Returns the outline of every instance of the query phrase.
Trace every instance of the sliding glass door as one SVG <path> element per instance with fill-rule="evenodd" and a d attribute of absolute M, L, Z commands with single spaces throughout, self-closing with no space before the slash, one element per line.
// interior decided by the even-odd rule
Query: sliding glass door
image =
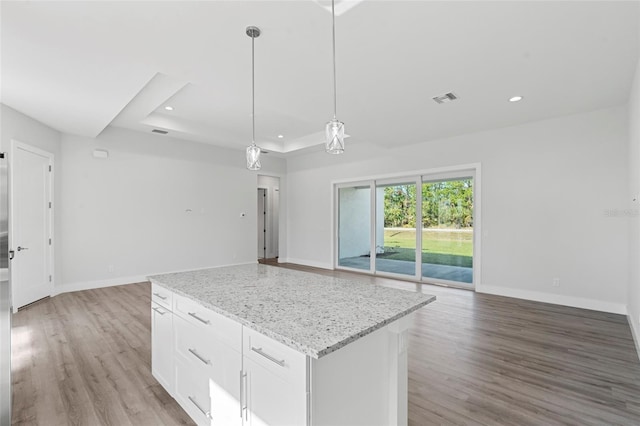
<path fill-rule="evenodd" d="M 468 178 L 423 182 L 428 176 L 423 178 L 422 191 L 422 277 L 468 284 L 473 283 L 473 178 Z"/>
<path fill-rule="evenodd" d="M 337 222 L 336 233 L 337 246 L 336 267 L 344 269 L 353 269 L 383 275 L 413 278 L 421 281 L 468 287 L 474 286 L 474 229 L 475 203 L 474 184 L 476 169 L 452 172 L 336 185 Z"/>
<path fill-rule="evenodd" d="M 375 271 L 414 276 L 416 272 L 416 222 L 417 216 L 416 207 L 417 203 L 416 184 L 415 180 L 412 182 L 386 183 L 376 184 L 376 244 Z"/>
<path fill-rule="evenodd" d="M 353 185 L 355 186 L 338 187 L 338 265 L 343 267 L 370 271 L 371 231 L 371 190 L 369 185 Z"/>

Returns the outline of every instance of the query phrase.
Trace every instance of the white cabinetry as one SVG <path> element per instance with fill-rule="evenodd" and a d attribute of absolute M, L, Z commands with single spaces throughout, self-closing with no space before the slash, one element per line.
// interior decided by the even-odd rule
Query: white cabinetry
<path fill-rule="evenodd" d="M 176 365 L 176 399 L 181 405 L 199 425 L 220 425 L 239 426 L 243 424 L 240 415 L 240 387 L 242 364 L 241 344 L 242 332 L 242 325 L 208 309 L 188 298 L 175 294 L 173 298 L 174 308 L 174 341 Z"/>
<path fill-rule="evenodd" d="M 152 292 L 151 316 L 152 324 L 152 374 L 165 389 L 173 396 L 175 387 L 173 337 L 173 316 L 171 310 L 171 302 L 172 293 L 156 285 L 152 285 Z"/>
<path fill-rule="evenodd" d="M 251 426 L 282 425 L 308 426 L 407 425 L 407 330 L 411 322 L 411 316 L 405 316 L 318 359 L 313 358 L 207 308 L 197 302 L 154 285 L 153 308 L 152 373 L 198 425 Z"/>
<path fill-rule="evenodd" d="M 309 424 L 308 417 L 307 357 L 299 352 L 254 331 L 245 327 L 243 331 L 243 365 L 244 369 L 243 398 L 243 417 L 245 425 L 254 426 L 279 425 L 302 425 Z"/>
<path fill-rule="evenodd" d="M 238 426 L 242 425 L 242 419 L 240 411 L 240 381 L 242 377 L 241 353 L 229 350 L 222 350 L 216 358 L 218 365 L 209 378 L 209 392 L 212 408 L 212 425 Z"/>
<path fill-rule="evenodd" d="M 208 382 L 207 378 L 201 375 L 198 370 L 182 358 L 176 357 L 176 384 L 175 399 L 198 425 L 209 425 L 212 417 L 211 412 L 211 403 L 209 395 Z"/>

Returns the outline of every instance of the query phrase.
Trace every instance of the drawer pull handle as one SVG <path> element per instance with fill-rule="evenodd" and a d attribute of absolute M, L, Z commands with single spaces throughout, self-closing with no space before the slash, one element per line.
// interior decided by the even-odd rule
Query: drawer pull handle
<path fill-rule="evenodd" d="M 189 348 L 188 351 L 205 364 L 209 365 L 211 364 L 210 360 L 205 359 L 200 355 L 197 353 L 195 349 L 193 349 Z"/>
<path fill-rule="evenodd" d="M 155 311 L 161 315 L 165 315 L 167 312 L 168 311 L 164 311 L 154 307 L 155 308 L 151 308 Z"/>
<path fill-rule="evenodd" d="M 154 293 L 152 294 L 158 297 L 163 300 L 165 300 L 168 298 L 165 296 L 163 296 L 159 293 Z"/>
<path fill-rule="evenodd" d="M 273 362 L 283 367 L 285 366 L 285 360 L 279 360 L 268 354 L 263 351 L 262 348 L 256 348 L 252 346 L 251 349 L 253 351 Z"/>
<path fill-rule="evenodd" d="M 196 407 L 200 411 L 209 419 L 213 418 L 212 417 L 210 411 L 207 411 L 203 410 L 195 400 L 196 399 L 188 395 L 188 398 Z"/>
<path fill-rule="evenodd" d="M 200 317 L 194 312 L 188 312 L 188 315 L 207 325 L 211 324 L 209 320 L 206 320 Z"/>

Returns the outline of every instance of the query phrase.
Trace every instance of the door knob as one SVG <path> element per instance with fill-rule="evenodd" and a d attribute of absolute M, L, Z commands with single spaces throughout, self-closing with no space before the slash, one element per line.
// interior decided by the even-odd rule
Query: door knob
<path fill-rule="evenodd" d="M 17 249 L 17 251 L 29 250 L 27 249 L 29 248 L 25 247 L 18 246 Z"/>

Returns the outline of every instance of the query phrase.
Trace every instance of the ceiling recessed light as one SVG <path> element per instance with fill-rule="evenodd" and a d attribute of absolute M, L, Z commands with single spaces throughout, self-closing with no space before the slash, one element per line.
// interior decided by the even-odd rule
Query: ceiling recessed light
<path fill-rule="evenodd" d="M 165 106 L 165 110 L 169 111 L 173 111 L 174 108 L 171 106 Z"/>
<path fill-rule="evenodd" d="M 280 134 L 276 136 L 280 139 L 284 138 L 284 135 Z"/>
<path fill-rule="evenodd" d="M 524 98 L 521 96 L 514 96 L 509 99 L 509 102 L 518 102 L 522 100 Z"/>

